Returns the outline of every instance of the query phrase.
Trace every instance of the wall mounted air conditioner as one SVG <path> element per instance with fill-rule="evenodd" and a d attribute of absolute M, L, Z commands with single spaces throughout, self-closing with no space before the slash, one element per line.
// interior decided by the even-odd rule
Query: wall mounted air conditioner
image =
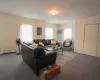
<path fill-rule="evenodd" d="M 63 29 L 59 29 L 58 32 L 58 34 L 63 34 Z"/>

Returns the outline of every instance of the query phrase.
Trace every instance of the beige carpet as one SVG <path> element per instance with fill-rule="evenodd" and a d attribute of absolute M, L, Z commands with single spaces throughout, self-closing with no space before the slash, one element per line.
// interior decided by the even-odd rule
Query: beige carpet
<path fill-rule="evenodd" d="M 70 52 L 64 51 L 63 56 L 60 51 L 57 55 L 56 63 L 62 67 L 70 61 L 75 58 L 78 54 L 74 53 L 75 52 Z"/>

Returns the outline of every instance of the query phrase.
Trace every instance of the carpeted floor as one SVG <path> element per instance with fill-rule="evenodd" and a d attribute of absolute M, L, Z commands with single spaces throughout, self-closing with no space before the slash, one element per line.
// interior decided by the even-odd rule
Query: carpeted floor
<path fill-rule="evenodd" d="M 90 56 L 81 54 L 78 54 L 75 58 L 70 61 L 61 69 L 61 73 L 57 76 L 54 78 L 52 79 L 55 80 L 100 80 L 100 58 Z M 12 54 L 8 54 L 4 55 L 1 55 L 0 58 L 0 80 L 39 80 L 39 77 L 35 76 L 34 72 L 32 72 L 32 70 L 23 62 L 21 57 L 20 55 Z M 66 54 L 65 52 L 64 54 Z"/>
<path fill-rule="evenodd" d="M 32 70 L 28 67 L 26 63 L 22 61 L 22 59 L 21 55 L 13 54 L 3 54 L 5 55 L 1 55 L 0 58 L 0 80 L 39 80 L 39 77 L 35 76 L 34 72 L 32 72 Z M 57 63 L 58 63 L 63 66 L 69 61 L 73 59 L 76 55 L 76 54 L 69 52 L 64 52 L 64 54 L 63 56 L 60 52 L 57 56 Z M 62 61 L 66 60 L 65 61 L 65 62 Z M 65 59 L 66 58 L 68 59 Z"/>
<path fill-rule="evenodd" d="M 27 65 L 27 64 L 23 62 L 21 56 L 16 54 L 3 54 L 5 55 L 1 55 L 0 58 L 0 80 L 39 80 L 38 77 L 35 76 L 35 75 L 32 71 Z"/>
<path fill-rule="evenodd" d="M 64 51 L 64 54 L 62 56 L 62 52 L 59 52 L 57 55 L 56 63 L 62 67 L 64 67 L 64 65 L 65 65 L 70 61 L 74 59 L 72 58 L 74 58 L 79 54 L 76 54 L 72 52 L 70 52 Z"/>

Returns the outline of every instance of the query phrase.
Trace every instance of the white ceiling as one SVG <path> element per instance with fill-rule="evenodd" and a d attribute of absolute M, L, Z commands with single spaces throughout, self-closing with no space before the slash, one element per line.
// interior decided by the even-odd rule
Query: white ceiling
<path fill-rule="evenodd" d="M 0 0 L 0 10 L 1 12 L 5 12 L 17 15 L 26 17 L 36 19 L 41 19 L 51 22 L 68 22 L 66 21 L 73 20 L 87 17 L 94 16 L 100 14 L 100 0 Z M 56 8 L 61 11 L 61 14 L 60 14 L 56 16 L 52 16 L 48 14 L 48 10 L 52 9 L 50 8 Z"/>

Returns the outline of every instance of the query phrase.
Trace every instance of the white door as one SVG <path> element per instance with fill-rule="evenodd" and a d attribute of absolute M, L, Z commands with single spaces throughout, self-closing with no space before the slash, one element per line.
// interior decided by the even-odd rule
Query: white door
<path fill-rule="evenodd" d="M 98 29 L 98 25 L 87 25 L 86 27 L 85 25 L 85 29 L 84 32 L 85 30 L 84 37 L 84 53 L 89 55 L 96 56 L 97 48 L 97 39 L 98 33 L 97 35 Z"/>

